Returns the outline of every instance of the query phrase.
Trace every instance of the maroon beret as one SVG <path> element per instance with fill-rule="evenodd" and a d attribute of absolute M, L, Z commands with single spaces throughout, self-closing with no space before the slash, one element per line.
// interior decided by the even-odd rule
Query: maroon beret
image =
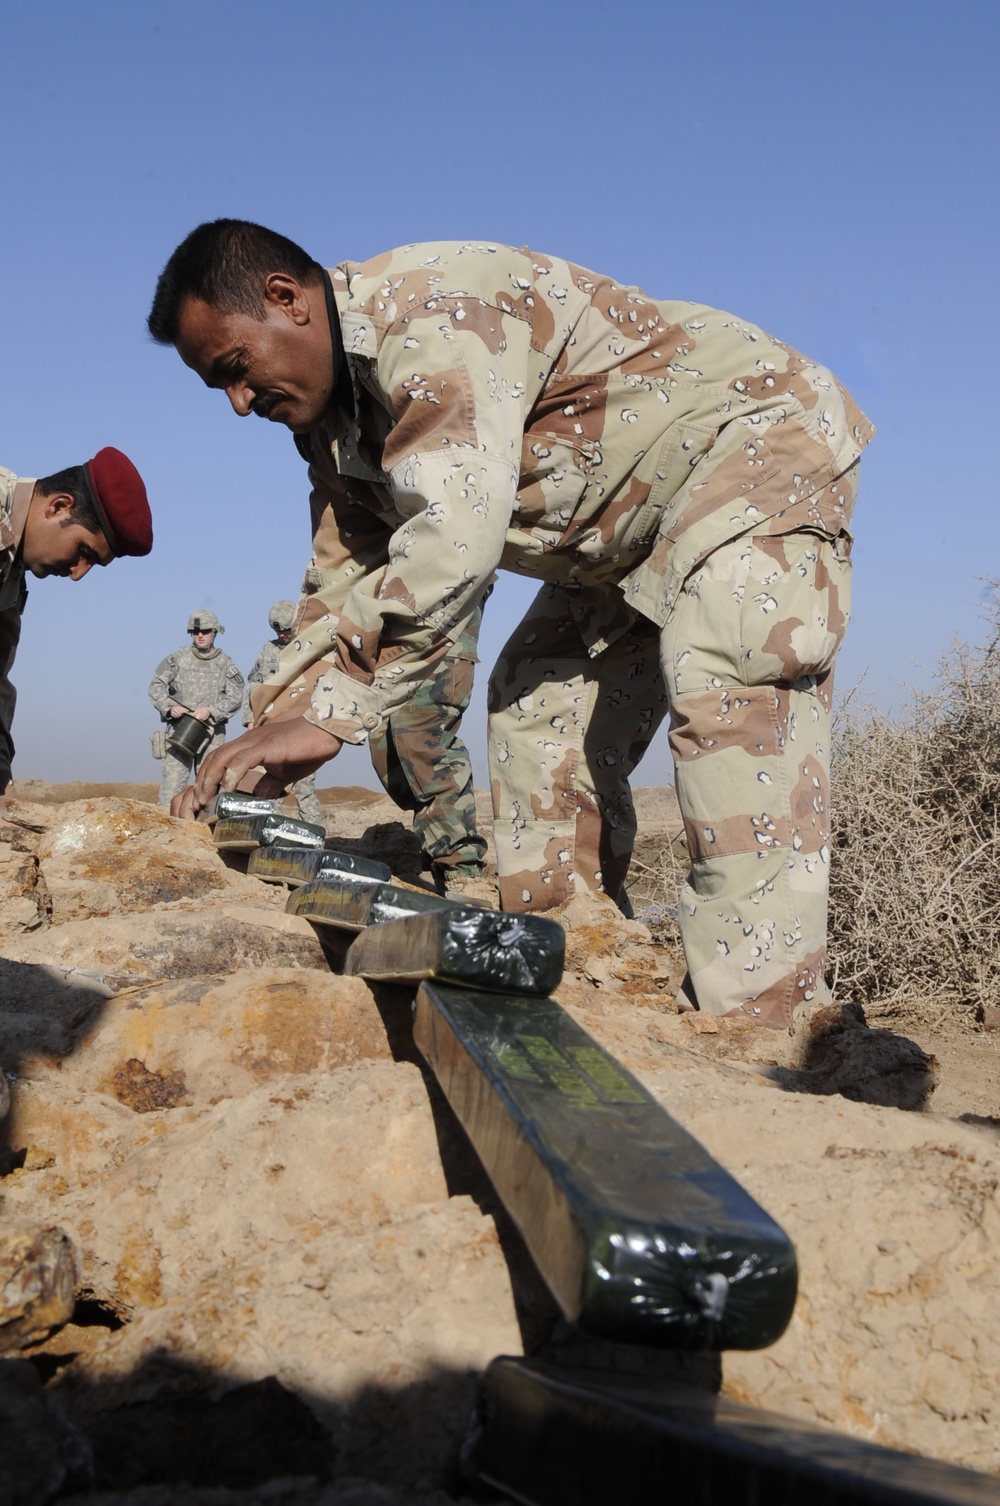
<path fill-rule="evenodd" d="M 115 555 L 143 556 L 151 551 L 153 540 L 151 515 L 144 483 L 133 463 L 120 451 L 112 447 L 104 447 L 83 467 L 101 527 Z"/>

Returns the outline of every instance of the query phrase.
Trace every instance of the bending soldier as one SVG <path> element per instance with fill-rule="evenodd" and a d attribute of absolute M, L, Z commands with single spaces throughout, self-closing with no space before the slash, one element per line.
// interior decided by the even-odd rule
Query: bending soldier
<path fill-rule="evenodd" d="M 166 726 L 154 739 L 154 755 L 163 759 L 158 805 L 169 807 L 174 796 L 186 788 L 210 752 L 224 743 L 226 721 L 241 707 L 244 680 L 233 660 L 216 646 L 215 637 L 224 630 L 214 612 L 204 609 L 189 616 L 187 630 L 192 641 L 161 661 L 148 688 L 149 697 Z M 191 721 L 203 723 L 203 732 Z"/>
<path fill-rule="evenodd" d="M 11 732 L 17 695 L 9 678 L 20 636 L 21 618 L 27 598 L 26 571 L 41 579 L 52 574 L 79 582 L 95 564 L 105 566 L 121 555 L 145 556 L 152 549 L 152 524 L 145 487 L 133 463 L 118 450 L 107 446 L 84 464 L 72 466 L 43 479 L 23 478 L 0 466 L 0 808 L 14 793 L 11 776 L 14 745 Z"/>
<path fill-rule="evenodd" d="M 418 244 L 326 270 L 285 237 L 241 221 L 222 220 L 198 227 L 172 255 L 158 283 L 148 327 L 241 414 L 286 424 L 310 463 L 316 509 L 328 514 L 337 614 L 314 621 L 281 671 L 285 684 L 254 729 L 207 760 L 188 802 L 192 809 L 262 766 L 261 794 L 379 730 L 461 638 L 499 565 L 539 579 L 539 594 L 506 645 L 491 681 L 490 762 L 501 895 L 505 909 L 550 909 L 583 885 L 621 899 L 636 827 L 628 779 L 666 713 L 692 865 L 679 909 L 692 1004 L 784 1027 L 830 998 L 824 975 L 829 849 L 829 711 L 833 669 L 849 616 L 851 524 L 860 455 L 874 429 L 831 373 L 744 320 L 695 302 L 661 301 L 562 259 L 487 242 Z"/>

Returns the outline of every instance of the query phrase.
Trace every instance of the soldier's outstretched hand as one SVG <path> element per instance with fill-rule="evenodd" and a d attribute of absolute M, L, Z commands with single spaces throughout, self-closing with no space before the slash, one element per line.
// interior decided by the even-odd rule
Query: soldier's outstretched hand
<path fill-rule="evenodd" d="M 272 724 L 266 720 L 241 736 L 217 749 L 206 758 L 193 785 L 179 797 L 174 815 L 193 816 L 221 790 L 230 791 L 240 788 L 265 797 L 278 796 L 293 784 L 313 773 L 340 751 L 342 740 L 300 717 Z"/>

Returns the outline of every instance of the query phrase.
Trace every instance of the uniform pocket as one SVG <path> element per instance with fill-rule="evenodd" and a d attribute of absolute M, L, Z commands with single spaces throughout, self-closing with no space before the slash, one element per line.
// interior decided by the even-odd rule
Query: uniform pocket
<path fill-rule="evenodd" d="M 775 681 L 793 683 L 806 677 L 820 677 L 832 670 L 849 622 L 851 598 L 850 534 L 845 530 L 835 535 L 809 529 L 791 533 L 753 536 L 743 604 L 741 631 L 744 683 L 749 685 Z"/>
<path fill-rule="evenodd" d="M 639 511 L 626 536 L 628 547 L 633 551 L 651 543 L 660 530 L 664 517 L 677 509 L 679 498 L 687 495 L 686 490 L 698 464 L 710 449 L 717 437 L 718 431 L 714 428 L 692 422 L 678 421 L 669 430 L 657 459 L 655 475 L 648 499 Z"/>
<path fill-rule="evenodd" d="M 601 458 L 599 448 L 594 442 L 576 441 L 562 434 L 529 431 L 523 436 L 515 518 L 515 526 L 551 530 L 550 544 L 556 544 L 569 526 L 577 506 L 587 487 L 589 475 Z"/>
<path fill-rule="evenodd" d="M 848 623 L 850 608 L 850 535 L 804 530 L 786 534 L 746 534 L 715 549 L 687 578 L 662 637 L 664 671 L 675 695 L 696 694 L 723 687 L 792 684 L 807 677 L 821 678 L 832 669 Z"/>

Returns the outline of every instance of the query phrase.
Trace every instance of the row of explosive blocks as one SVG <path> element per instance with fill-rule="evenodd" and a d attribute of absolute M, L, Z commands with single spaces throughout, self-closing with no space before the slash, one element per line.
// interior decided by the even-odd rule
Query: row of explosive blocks
<path fill-rule="evenodd" d="M 796 1293 L 796 1260 L 788 1237 L 725 1169 L 655 1101 L 648 1091 L 549 997 L 562 978 L 566 940 L 562 925 L 546 917 L 498 911 L 394 884 L 387 865 L 330 849 L 321 827 L 289 819 L 253 796 L 220 794 L 206 812 L 219 851 L 247 853 L 247 873 L 291 888 L 286 909 L 322 930 L 355 933 L 343 963 L 346 974 L 416 986 L 414 1036 L 566 1318 L 596 1336 L 676 1348 L 759 1348 L 776 1340 L 790 1319 Z"/>
<path fill-rule="evenodd" d="M 545 917 L 499 912 L 395 884 L 386 865 L 329 848 L 322 828 L 282 817 L 272 802 L 222 793 L 205 813 L 219 850 L 246 853 L 248 873 L 292 889 L 286 908 L 323 930 L 352 934 L 343 969 L 369 980 L 415 985 L 414 1036 L 565 1317 L 586 1333 L 628 1345 L 706 1351 L 761 1348 L 777 1340 L 789 1322 L 796 1297 L 796 1258 L 789 1238 L 733 1177 L 549 996 L 561 981 L 565 949 L 563 926 Z M 499 1356 L 484 1374 L 464 1453 L 466 1475 L 528 1506 L 599 1506 L 649 1495 L 710 1506 L 796 1506 L 805 1499 L 826 1506 L 1000 1506 L 1000 1486 L 988 1476 L 876 1446 L 698 1390 Z"/>

